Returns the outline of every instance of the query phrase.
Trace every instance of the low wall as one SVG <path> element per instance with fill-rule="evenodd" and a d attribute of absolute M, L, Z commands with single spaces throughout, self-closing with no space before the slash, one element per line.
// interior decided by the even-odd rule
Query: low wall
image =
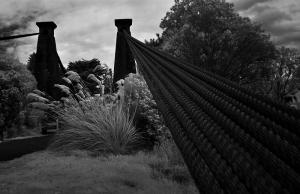
<path fill-rule="evenodd" d="M 22 137 L 4 141 L 0 143 L 0 161 L 5 161 L 10 160 L 23 155 L 26 154 L 41 150 L 46 149 L 50 141 L 53 136 L 53 134 L 49 135 L 45 135 L 29 137 Z"/>

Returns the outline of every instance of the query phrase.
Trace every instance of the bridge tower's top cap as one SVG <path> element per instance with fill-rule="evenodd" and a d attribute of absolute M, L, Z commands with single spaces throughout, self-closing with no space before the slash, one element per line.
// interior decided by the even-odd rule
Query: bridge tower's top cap
<path fill-rule="evenodd" d="M 115 25 L 118 29 L 119 32 L 122 32 L 124 30 L 128 32 L 130 35 L 130 27 L 132 24 L 132 19 L 115 19 Z"/>
<path fill-rule="evenodd" d="M 58 26 L 52 21 L 48 21 L 50 22 L 36 22 L 36 25 L 40 28 L 49 28 L 54 29 Z"/>
<path fill-rule="evenodd" d="M 119 28 L 122 27 L 120 28 L 124 27 L 122 28 L 126 27 L 130 27 L 132 24 L 132 19 L 115 19 L 115 26 Z"/>

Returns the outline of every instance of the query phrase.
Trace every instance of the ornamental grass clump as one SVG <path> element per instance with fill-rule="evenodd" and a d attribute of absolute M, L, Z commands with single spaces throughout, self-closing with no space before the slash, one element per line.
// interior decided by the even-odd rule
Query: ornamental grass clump
<path fill-rule="evenodd" d="M 129 115 L 129 111 L 124 110 L 121 102 L 113 104 L 107 104 L 103 102 L 103 98 L 94 98 L 81 102 L 79 107 L 76 103 L 62 110 L 58 113 L 63 126 L 61 131 L 58 132 L 49 148 L 51 149 L 67 151 L 70 150 L 87 150 L 94 154 L 104 154 L 108 153 L 117 154 L 127 154 L 135 151 L 141 140 L 139 134 L 137 133 L 133 124 L 133 115 Z"/>

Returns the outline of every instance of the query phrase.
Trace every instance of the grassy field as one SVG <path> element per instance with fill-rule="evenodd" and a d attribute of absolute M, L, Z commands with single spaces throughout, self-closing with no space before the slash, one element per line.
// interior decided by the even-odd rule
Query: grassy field
<path fill-rule="evenodd" d="M 44 151 L 27 155 L 11 161 L 5 162 L 0 162 L 0 194 L 7 194 L 11 193 L 16 194 L 91 194 L 98 193 L 107 194 L 133 194 L 137 193 L 144 194 L 189 194 L 198 193 L 188 172 L 184 165 L 170 164 L 167 158 L 158 156 L 157 154 L 148 154 L 141 152 L 135 155 L 121 156 L 105 156 L 91 157 L 87 152 L 79 151 L 74 151 L 67 153 L 60 153 L 48 151 Z"/>

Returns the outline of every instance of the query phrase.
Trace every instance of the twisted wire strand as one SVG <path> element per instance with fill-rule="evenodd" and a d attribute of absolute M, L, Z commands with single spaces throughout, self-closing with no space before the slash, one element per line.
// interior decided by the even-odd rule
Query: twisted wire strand
<path fill-rule="evenodd" d="M 154 59 L 155 58 L 160 58 L 160 60 L 164 60 L 163 64 L 169 67 L 171 71 L 175 69 L 178 76 L 185 75 L 192 79 L 194 80 L 192 81 L 199 83 L 209 90 L 212 91 L 218 95 L 222 97 L 222 99 L 226 100 L 238 107 L 250 116 L 261 122 L 276 134 L 280 135 L 283 138 L 290 142 L 292 142 L 299 150 L 300 144 L 299 137 L 295 134 L 293 133 L 289 130 L 274 122 L 274 118 L 271 119 L 255 111 L 244 104 L 227 95 L 223 92 L 208 84 L 202 80 L 185 71 L 181 70 L 183 69 L 178 68 L 177 69 L 175 65 L 172 66 L 168 65 L 168 61 L 166 61 L 162 58 L 161 57 L 153 56 L 152 53 L 148 50 L 138 45 L 135 46 L 137 46 L 145 52 L 149 53 L 149 55 L 152 55 Z M 183 79 L 182 81 L 194 86 L 195 84 L 194 84 Z M 196 84 L 196 88 L 197 87 L 199 87 L 199 84 Z M 198 88 L 193 89 L 198 90 Z M 295 129 L 297 129 L 296 126 Z"/>
<path fill-rule="evenodd" d="M 186 111 L 184 111 L 182 107 L 173 97 L 174 94 L 170 93 L 171 91 L 163 85 L 159 78 L 158 74 L 153 72 L 149 67 L 145 65 L 145 67 L 148 71 L 150 76 L 156 75 L 155 80 L 156 85 L 165 97 L 168 104 L 177 117 L 177 118 L 185 129 L 189 137 L 195 144 L 199 149 L 204 157 L 204 160 L 211 166 L 209 166 L 223 187 L 226 188 L 229 193 L 235 192 L 238 193 L 248 193 L 245 187 L 238 179 L 229 165 L 230 165 L 221 155 L 216 148 L 205 135 L 196 125 L 192 119 L 191 119 Z M 209 122 L 208 125 L 203 127 L 213 128 Z M 148 60 L 143 57 L 145 61 Z M 228 173 L 221 173 L 225 171 Z M 167 84 L 170 86 L 171 83 Z M 181 101 L 184 99 L 180 99 Z M 140 53 L 137 54 L 141 55 Z"/>
<path fill-rule="evenodd" d="M 224 111 L 225 109 L 225 113 L 230 115 L 234 114 L 233 118 L 236 117 L 236 121 L 242 126 L 246 128 L 248 132 L 249 132 L 255 137 L 262 142 L 271 150 L 275 153 L 286 162 L 292 166 L 293 166 L 296 170 L 300 163 L 300 152 L 296 145 L 291 144 L 294 143 L 299 146 L 299 138 L 293 134 L 287 137 L 292 137 L 292 143 L 289 142 L 285 136 L 282 136 L 282 133 L 290 135 L 289 130 L 281 131 L 281 136 L 278 135 L 272 128 L 268 128 L 255 120 L 245 113 L 238 108 L 238 110 L 233 112 L 223 107 L 222 108 L 224 100 L 211 92 L 212 88 L 207 89 L 198 83 L 202 81 L 200 80 L 196 82 L 190 78 L 192 77 L 187 76 L 185 72 L 179 71 L 176 72 L 176 67 L 170 67 L 169 70 L 176 74 L 181 80 L 185 81 L 187 80 L 190 86 L 195 86 L 192 88 L 196 91 L 201 92 L 201 96 L 205 97 L 215 106 Z M 164 61 L 160 61 L 160 64 L 165 64 Z M 177 84 L 181 84 L 182 81 L 178 81 Z M 230 100 L 228 104 L 231 104 Z M 182 88 L 185 89 L 187 86 Z"/>
<path fill-rule="evenodd" d="M 232 128 L 233 126 L 237 128 L 239 133 L 243 135 L 239 136 L 234 133 L 233 137 L 242 137 L 238 141 L 244 141 L 245 138 L 252 141 L 246 141 L 246 145 L 242 143 L 242 145 L 249 147 L 250 152 L 255 155 L 258 159 L 262 159 L 264 166 L 270 171 L 272 175 L 276 177 L 277 180 L 279 180 L 289 187 L 292 188 L 300 183 L 299 181 L 299 177 L 291 168 L 281 161 L 271 153 L 263 147 L 254 139 L 249 137 L 249 135 L 244 133 L 244 130 L 239 128 L 236 124 L 231 121 L 219 111 L 210 105 L 209 102 L 206 101 L 198 106 L 201 107 L 207 107 L 208 111 L 213 118 L 216 118 L 216 122 L 221 124 L 222 126 L 226 127 L 228 134 L 232 135 Z M 181 82 L 176 76 L 167 73 L 170 71 L 161 69 L 157 72 L 164 72 L 164 75 L 167 76 L 173 76 L 173 81 L 176 77 L 178 79 L 173 82 L 180 86 Z M 174 96 L 180 92 L 180 90 L 184 91 L 187 95 L 194 91 L 187 86 L 179 88 L 181 89 L 175 93 Z M 202 98 L 194 92 L 194 96 L 188 95 L 195 101 Z M 256 149 L 256 152 L 263 153 L 263 157 L 252 151 Z M 170 86 L 170 79 L 168 79 L 167 85 Z M 256 147 L 253 149 L 253 144 Z M 298 182 L 293 181 L 298 179 Z M 247 145 L 252 144 L 251 147 Z M 268 162 L 272 159 L 274 161 Z M 270 159 L 270 153 L 272 157 Z M 243 165 L 247 166 L 248 164 Z M 275 166 L 273 163 L 275 162 Z M 256 158 L 253 159 L 256 160 Z M 198 110 L 193 110 L 196 111 Z M 277 169 L 282 169 L 280 170 Z"/>
<path fill-rule="evenodd" d="M 172 57 L 145 45 L 139 41 L 127 35 L 126 39 L 127 38 L 133 40 L 137 44 L 147 49 L 147 50 L 151 50 L 154 55 L 159 56 L 172 63 L 178 67 L 202 79 L 206 82 L 210 84 L 221 91 L 223 91 L 228 95 L 238 99 L 247 106 L 252 108 L 264 115 L 264 116 L 274 120 L 278 123 L 288 128 L 292 131 L 299 135 L 300 121 L 299 123 L 300 115 L 300 111 L 284 106 L 283 104 L 250 92 L 244 88 L 233 82 L 204 70 L 198 67 L 193 66 L 186 63 L 180 63 L 180 61 Z"/>
<path fill-rule="evenodd" d="M 207 165 L 202 156 L 199 152 L 197 147 L 193 143 L 187 136 L 184 130 L 178 121 L 174 114 L 167 105 L 166 100 L 164 97 L 156 87 L 156 83 L 154 82 L 153 77 L 148 76 L 148 73 L 144 67 L 142 59 L 136 54 L 136 60 L 140 65 L 140 69 L 143 73 L 145 79 L 151 91 L 153 92 L 153 96 L 158 105 L 166 123 L 170 130 L 176 144 L 181 152 L 190 172 L 193 177 L 197 187 L 201 191 L 205 193 L 224 193 L 219 183 Z M 135 54 L 136 50 L 133 48 L 131 48 L 132 53 Z"/>
<path fill-rule="evenodd" d="M 300 111 L 295 109 L 291 109 L 281 102 L 276 101 L 263 95 L 258 94 L 250 91 L 236 83 L 223 77 L 206 70 L 200 67 L 186 62 L 180 59 L 175 58 L 171 55 L 166 52 L 159 50 L 159 51 L 151 47 L 146 45 L 140 41 L 134 38 L 129 36 L 130 37 L 127 37 L 132 39 L 142 46 L 150 50 L 154 53 L 172 62 L 174 62 L 180 65 L 183 65 L 188 67 L 192 67 L 194 71 L 198 71 L 203 72 L 208 75 L 217 79 L 220 81 L 224 82 L 229 85 L 237 89 L 241 90 L 241 91 L 266 103 L 278 108 L 278 109 L 282 109 L 288 112 L 293 116 L 297 115 L 297 118 L 300 118 Z"/>
<path fill-rule="evenodd" d="M 299 164 L 299 138 L 296 133 L 291 132 L 291 126 L 298 123 L 297 116 L 285 121 L 290 124 L 274 121 L 279 115 L 286 117 L 294 111 L 286 111 L 277 106 L 273 108 L 270 104 L 255 98 L 234 87 L 220 82 L 220 80 L 196 70 L 192 72 L 192 66 L 181 65 L 172 58 L 171 60 L 141 44 L 135 39 L 123 34 L 143 74 L 151 92 L 157 102 L 175 141 L 183 156 L 199 190 L 205 193 L 294 193 L 300 189 L 300 180 L 297 168 Z M 269 109 L 265 112 L 256 106 L 247 106 L 245 99 L 251 100 Z M 209 177 L 211 187 L 204 186 L 207 179 L 203 180 L 204 174 Z M 265 116 L 268 111 L 271 112 L 271 116 Z M 194 158 L 190 153 L 196 154 Z M 233 92 L 239 93 L 236 96 Z"/>
<path fill-rule="evenodd" d="M 253 161 L 248 153 L 244 153 L 244 150 L 236 145 L 222 129 L 213 122 L 206 114 L 199 110 L 200 108 L 184 95 L 180 88 L 176 88 L 175 86 L 177 82 L 170 82 L 170 79 L 166 79 L 165 76 L 167 76 L 168 72 L 166 72 L 162 75 L 163 71 L 158 70 L 157 66 L 151 68 L 155 62 L 148 57 L 148 59 L 153 64 L 148 68 L 152 69 L 152 75 L 155 75 L 163 82 L 161 87 L 168 85 L 168 88 L 163 88 L 162 91 L 171 91 L 167 98 L 172 98 L 173 95 L 176 98 L 178 102 L 188 115 L 190 115 L 193 120 L 197 125 L 199 127 L 197 131 L 190 131 L 191 138 L 199 137 L 199 130 L 204 132 L 204 134 L 207 138 L 225 159 L 231 167 L 239 177 L 243 181 L 250 191 L 255 192 L 271 193 L 274 191 L 281 191 L 281 193 L 286 192 L 280 185 L 277 181 L 273 180 L 271 176 L 265 172 L 263 168 Z M 199 139 L 194 142 L 204 141 Z M 232 181 L 233 185 L 238 183 Z M 236 193 L 238 189 L 234 189 Z M 233 192 L 230 189 L 229 192 Z M 245 194 L 245 191 L 241 192 Z"/>

